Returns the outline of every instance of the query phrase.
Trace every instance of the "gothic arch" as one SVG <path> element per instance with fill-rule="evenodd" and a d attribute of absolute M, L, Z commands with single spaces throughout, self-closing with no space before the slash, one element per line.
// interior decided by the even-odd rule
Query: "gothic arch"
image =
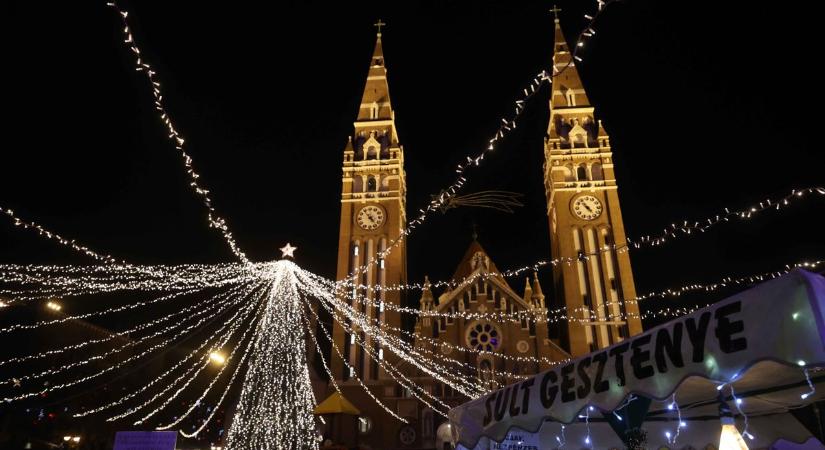
<path fill-rule="evenodd" d="M 591 165 L 590 171 L 592 180 L 604 180 L 604 176 L 603 169 L 601 163 L 597 162 L 596 162 Z"/>
<path fill-rule="evenodd" d="M 583 163 L 577 167 L 576 172 L 576 177 L 578 181 L 588 181 L 588 173 L 586 165 Z"/>

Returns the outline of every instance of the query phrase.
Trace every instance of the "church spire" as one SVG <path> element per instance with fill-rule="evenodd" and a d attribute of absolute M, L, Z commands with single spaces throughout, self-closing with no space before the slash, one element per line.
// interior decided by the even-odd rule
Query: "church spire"
<path fill-rule="evenodd" d="M 555 76 L 552 86 L 551 109 L 570 107 L 590 107 L 591 105 L 585 91 L 577 70 L 575 56 L 571 51 L 561 27 L 557 12 L 561 10 L 555 7 L 549 11 L 555 13 L 554 26 L 553 72 Z"/>
<path fill-rule="evenodd" d="M 374 25 L 377 29 L 375 46 L 371 59 L 367 80 L 362 97 L 357 118 L 357 122 L 365 122 L 379 120 L 392 120 L 394 116 L 390 101 L 388 84 L 387 79 L 387 71 L 385 66 L 382 42 L 382 35 L 381 28 L 387 24 L 379 19 Z"/>

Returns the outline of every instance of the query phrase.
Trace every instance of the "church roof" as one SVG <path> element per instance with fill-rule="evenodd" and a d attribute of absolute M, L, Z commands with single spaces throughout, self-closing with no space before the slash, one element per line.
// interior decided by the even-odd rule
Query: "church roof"
<path fill-rule="evenodd" d="M 524 309 L 530 309 L 529 305 L 525 303 L 521 296 L 516 293 L 509 285 L 495 264 L 478 241 L 474 239 L 470 244 L 456 270 L 451 281 L 462 284 L 455 289 L 449 290 L 440 295 L 437 310 L 443 310 L 448 308 L 449 304 L 461 295 L 472 284 L 463 283 L 469 278 L 475 275 L 486 274 L 486 280 L 495 285 L 510 297 Z M 484 259 L 484 263 L 474 260 L 479 253 Z"/>
<path fill-rule="evenodd" d="M 487 253 L 478 241 L 475 238 L 470 244 L 466 251 L 461 261 L 458 265 L 452 277 L 453 282 L 460 282 L 472 274 L 475 270 L 473 267 L 472 260 L 475 255 L 480 252 L 487 256 Z M 489 267 L 489 273 L 500 274 L 500 272 L 493 261 L 490 258 Z"/>

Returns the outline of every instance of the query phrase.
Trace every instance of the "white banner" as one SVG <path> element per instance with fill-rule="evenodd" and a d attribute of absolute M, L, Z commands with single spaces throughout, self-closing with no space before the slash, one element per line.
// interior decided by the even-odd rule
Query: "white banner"
<path fill-rule="evenodd" d="M 700 376 L 723 384 L 734 380 L 753 364 L 761 360 L 772 360 L 790 365 L 825 366 L 825 277 L 799 270 L 766 283 L 607 348 L 558 366 L 519 383 L 511 385 L 453 409 L 449 413 L 455 440 L 472 449 L 482 436 L 501 443 L 512 426 L 533 433 L 537 432 L 545 418 L 570 424 L 586 406 L 594 406 L 603 411 L 612 411 L 631 393 L 661 400 L 669 397 L 682 381 L 689 376 Z"/>

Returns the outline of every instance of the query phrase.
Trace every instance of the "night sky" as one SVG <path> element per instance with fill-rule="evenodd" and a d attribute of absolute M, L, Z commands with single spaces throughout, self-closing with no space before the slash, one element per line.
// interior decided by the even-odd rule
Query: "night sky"
<path fill-rule="evenodd" d="M 286 240 L 299 247 L 297 263 L 326 277 L 335 275 L 342 152 L 360 101 L 379 16 L 387 22 L 383 42 L 396 121 L 405 152 L 410 216 L 453 179 L 455 164 L 481 149 L 535 73 L 550 67 L 553 30 L 550 2 L 428 0 L 399 2 L 276 2 L 263 6 L 249 2 L 124 2 L 145 60 L 156 68 L 170 112 L 218 209 L 249 256 L 256 261 L 275 259 Z M 825 184 L 818 113 L 808 112 L 822 83 L 810 59 L 819 54 L 815 29 L 804 26 L 804 4 L 761 5 L 757 2 L 672 2 L 637 0 L 612 3 L 596 24 L 597 36 L 586 46 L 578 69 L 612 141 L 625 224 L 630 238 L 655 232 L 675 221 L 712 216 L 726 206 L 738 208 L 802 187 Z M 136 263 L 158 264 L 231 261 L 233 257 L 219 235 L 208 227 L 199 200 L 189 191 L 181 160 L 161 127 L 144 74 L 135 71 L 132 55 L 123 47 L 120 18 L 102 0 L 78 2 L 15 2 L 9 9 L 3 100 L 5 112 L 0 179 L 0 204 L 90 247 Z M 549 258 L 549 242 L 541 168 L 548 113 L 546 86 L 527 110 L 517 129 L 482 168 L 470 172 L 465 192 L 502 188 L 523 193 L 525 206 L 513 215 L 466 209 L 435 215 L 412 235 L 409 246 L 410 281 L 449 277 L 469 243 L 474 222 L 481 242 L 501 269 Z M 734 222 L 666 246 L 631 252 L 638 292 L 778 269 L 788 263 L 825 256 L 825 196 L 811 197 L 784 211 L 769 211 L 745 223 Z M 0 263 L 88 263 L 93 262 L 1 220 Z M 581 30 L 596 2 L 560 2 L 562 25 L 570 40 Z M 549 291 L 549 272 L 544 272 L 544 286 Z"/>

